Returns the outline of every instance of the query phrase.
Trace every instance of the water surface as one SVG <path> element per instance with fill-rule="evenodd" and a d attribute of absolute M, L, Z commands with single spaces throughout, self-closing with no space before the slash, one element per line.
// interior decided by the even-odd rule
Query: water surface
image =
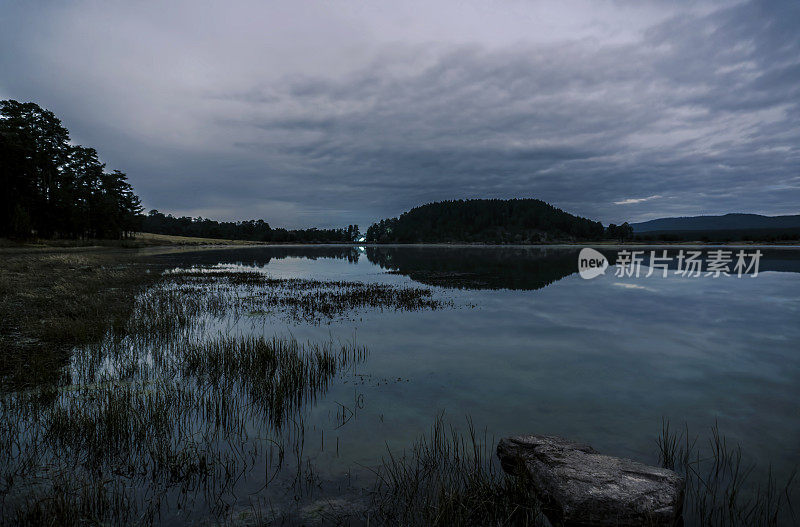
<path fill-rule="evenodd" d="M 616 248 L 601 248 L 612 264 L 603 275 L 587 281 L 578 275 L 578 247 L 283 246 L 179 251 L 145 256 L 180 279 L 161 283 L 139 297 L 126 334 L 111 332 L 101 344 L 77 348 L 67 367 L 63 389 L 27 399 L 21 395 L 4 410 L 20 451 L 39 452 L 45 484 L 53 466 L 70 478 L 77 469 L 59 459 L 69 448 L 85 471 L 96 460 L 119 488 L 116 495 L 135 496 L 142 506 L 160 499 L 149 511 L 165 524 L 236 521 L 243 514 L 303 523 L 320 521 L 319 512 L 336 508 L 345 514 L 366 508 L 377 469 L 388 454 L 401 455 L 441 417 L 463 430 L 469 420 L 491 447 L 502 436 L 529 433 L 558 435 L 588 443 L 601 452 L 656 464 L 662 418 L 704 441 L 715 424 L 763 476 L 771 466 L 779 481 L 786 479 L 800 459 L 800 250 L 763 248 L 758 275 L 681 277 L 673 263 L 665 277 L 643 265 L 640 276 L 617 276 Z M 302 390 L 302 397 L 276 400 L 269 392 L 257 391 L 275 381 L 238 369 L 223 370 L 225 359 L 210 355 L 213 341 L 243 342 L 259 337 L 289 339 L 308 346 L 344 346 L 349 349 Z M 282 301 L 326 291 L 326 300 L 412 289 L 425 301 L 412 305 L 394 300 L 334 309 Z M 108 433 L 117 450 L 83 442 L 83 431 Z M 154 422 L 141 426 L 139 410 Z"/>
<path fill-rule="evenodd" d="M 654 463 L 662 416 L 702 436 L 715 422 L 731 440 L 740 442 L 752 460 L 782 469 L 800 463 L 800 254 L 796 249 L 762 249 L 759 276 L 684 277 L 680 276 L 616 277 L 613 265 L 605 275 L 586 281 L 577 274 L 577 248 L 292 247 L 203 251 L 179 256 L 178 266 L 206 265 L 253 270 L 273 276 L 388 283 L 432 288 L 436 297 L 453 301 L 450 308 L 409 312 L 380 310 L 361 311 L 316 324 L 302 323 L 279 316 L 258 320 L 220 321 L 220 328 L 233 333 L 293 334 L 298 340 L 355 340 L 371 352 L 353 375 L 339 381 L 309 411 L 305 426 L 324 430 L 324 449 L 313 456 L 320 469 L 334 475 L 376 464 L 388 448 L 405 448 L 443 412 L 457 423 L 469 414 L 477 427 L 496 437 L 521 433 L 556 434 L 588 442 L 602 452 Z M 344 406 L 356 414 L 342 427 L 328 419 Z M 329 445 L 338 440 L 339 452 Z M 615 250 L 604 250 L 612 260 Z"/>

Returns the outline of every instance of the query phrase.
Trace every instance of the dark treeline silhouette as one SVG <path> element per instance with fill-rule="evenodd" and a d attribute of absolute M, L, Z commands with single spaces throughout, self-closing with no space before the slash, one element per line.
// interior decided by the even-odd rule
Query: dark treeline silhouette
<path fill-rule="evenodd" d="M 136 228 L 141 207 L 140 202 L 123 172 L 116 170 L 107 172 L 95 149 L 71 144 L 68 131 L 54 114 L 33 103 L 23 103 L 13 100 L 2 100 L 0 104 L 0 184 L 2 188 L 0 207 L 0 236 L 20 238 L 40 237 L 83 238 L 119 238 L 131 235 Z"/>
<path fill-rule="evenodd" d="M 655 241 L 678 242 L 696 241 L 707 242 L 727 242 L 750 241 L 783 242 L 792 241 L 800 239 L 800 215 L 767 216 L 747 213 L 731 213 L 723 215 L 709 216 L 675 217 L 661 218 L 633 224 L 634 236 L 636 241 L 651 242 Z"/>
<path fill-rule="evenodd" d="M 634 235 L 634 229 L 627 221 L 620 225 L 609 224 L 605 231 L 606 238 L 624 241 L 632 239 Z"/>
<path fill-rule="evenodd" d="M 601 223 L 570 214 L 543 201 L 535 199 L 474 199 L 431 203 L 410 210 L 397 218 L 386 219 L 372 225 L 367 232 L 367 241 L 379 243 L 425 243 L 448 242 L 522 243 L 533 243 L 568 240 L 594 240 L 603 238 L 606 233 Z"/>
<path fill-rule="evenodd" d="M 34 238 L 127 238 L 136 231 L 185 236 L 277 242 L 324 243 L 356 241 L 360 237 L 358 225 L 340 229 L 273 229 L 263 220 L 220 222 L 201 218 L 173 217 L 154 210 L 142 216 L 142 207 L 125 174 L 118 170 L 107 172 L 95 149 L 71 144 L 68 131 L 54 114 L 31 102 L 24 103 L 13 100 L 2 100 L 0 108 L 0 236 L 23 239 Z"/>
<path fill-rule="evenodd" d="M 753 241 L 779 243 L 800 240 L 800 228 L 766 228 L 764 229 L 729 229 L 707 230 L 675 230 L 651 231 L 636 233 L 633 237 L 634 241 L 647 242 L 730 242 Z"/>
<path fill-rule="evenodd" d="M 633 224 L 632 227 L 637 235 L 649 232 L 665 232 L 704 231 L 708 232 L 721 231 L 767 231 L 777 229 L 800 229 L 800 215 L 767 216 L 749 213 L 729 213 L 723 215 L 719 215 L 661 218 Z"/>
<path fill-rule="evenodd" d="M 336 229 L 319 229 L 315 228 L 292 230 L 281 228 L 272 229 L 268 223 L 261 219 L 232 222 L 221 222 L 204 218 L 176 217 L 164 214 L 156 210 L 151 210 L 146 216 L 141 217 L 141 231 L 150 233 L 183 236 L 245 240 L 279 243 L 304 243 L 317 242 L 321 243 L 352 242 L 357 240 L 360 235 L 358 225 L 350 225 L 346 228 Z"/>

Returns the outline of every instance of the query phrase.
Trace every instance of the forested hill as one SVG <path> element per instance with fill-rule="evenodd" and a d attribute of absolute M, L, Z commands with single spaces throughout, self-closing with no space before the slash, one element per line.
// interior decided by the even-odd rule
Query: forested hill
<path fill-rule="evenodd" d="M 732 213 L 725 215 L 663 218 L 632 224 L 635 233 L 639 233 L 655 231 L 692 231 L 762 229 L 777 229 L 800 228 L 800 215 L 772 216 L 766 216 L 755 214 Z"/>
<path fill-rule="evenodd" d="M 519 243 L 536 243 L 550 241 L 587 240 L 599 239 L 604 236 L 604 229 L 601 223 L 570 214 L 543 201 L 535 199 L 473 199 L 437 202 L 414 208 L 397 218 L 386 219 L 372 225 L 367 232 L 367 241 L 381 243 L 426 243 L 449 242 Z"/>

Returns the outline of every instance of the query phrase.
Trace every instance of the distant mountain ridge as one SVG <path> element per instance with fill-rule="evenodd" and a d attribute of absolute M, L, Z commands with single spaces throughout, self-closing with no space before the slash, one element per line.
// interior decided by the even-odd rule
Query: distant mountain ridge
<path fill-rule="evenodd" d="M 715 216 L 674 217 L 656 219 L 638 223 L 631 224 L 635 234 L 656 231 L 703 231 L 728 230 L 765 229 L 791 229 L 800 228 L 800 215 L 767 216 L 755 214 L 734 213 Z"/>

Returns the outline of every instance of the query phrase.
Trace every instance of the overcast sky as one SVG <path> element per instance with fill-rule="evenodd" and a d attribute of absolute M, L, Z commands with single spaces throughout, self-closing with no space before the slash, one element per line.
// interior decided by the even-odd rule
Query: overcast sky
<path fill-rule="evenodd" d="M 77 143 L 95 147 L 111 169 L 125 170 L 147 209 L 220 219 L 264 218 L 274 226 L 304 227 L 370 223 L 432 200 L 480 197 L 537 197 L 574 213 L 607 222 L 639 221 L 662 216 L 749 212 L 769 214 L 800 214 L 800 2 L 546 1 L 302 1 L 270 2 L 0 1 L 0 97 L 36 102 L 58 114 Z"/>

